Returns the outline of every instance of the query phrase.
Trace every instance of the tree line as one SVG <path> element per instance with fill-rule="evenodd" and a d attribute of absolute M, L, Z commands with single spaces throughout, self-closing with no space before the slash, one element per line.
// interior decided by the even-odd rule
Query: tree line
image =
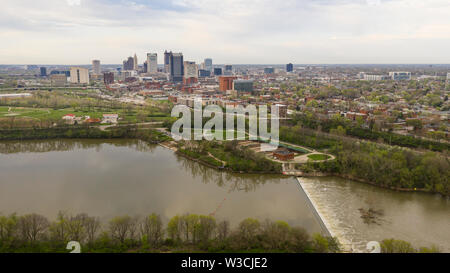
<path fill-rule="evenodd" d="M 394 189 L 421 190 L 448 196 L 450 195 L 450 160 L 446 154 L 431 152 L 422 153 L 411 150 L 398 147 L 379 145 L 375 143 L 354 141 L 344 138 L 337 140 L 329 139 L 325 138 L 317 141 L 326 141 L 331 145 L 328 151 L 336 156 L 336 160 L 318 163 L 310 162 L 300 167 L 303 171 L 308 172 L 316 170 L 325 173 L 341 175 L 351 178 L 362 180 L 381 186 Z M 308 134 L 310 138 L 321 139 L 320 133 L 315 134 L 308 131 L 303 133 Z M 303 138 L 297 142 L 304 142 Z M 302 134 L 297 134 L 300 139 Z"/>
<path fill-rule="evenodd" d="M 160 215 L 154 213 L 144 217 L 121 216 L 113 218 L 106 222 L 102 222 L 99 217 L 93 217 L 83 213 L 75 215 L 71 215 L 65 212 L 59 212 L 55 220 L 51 221 L 41 215 L 33 213 L 20 216 L 16 214 L 6 216 L 0 215 L 0 253 L 67 253 L 66 246 L 69 241 L 76 241 L 81 244 L 83 253 L 121 253 L 125 252 L 140 253 L 201 252 L 218 253 L 241 252 L 320 253 L 335 253 L 342 252 L 342 247 L 336 238 L 326 237 L 319 234 L 309 235 L 302 227 L 293 227 L 285 222 L 266 220 L 262 222 L 252 218 L 243 219 L 234 229 L 227 220 L 218 221 L 212 216 L 189 214 L 173 216 L 166 225 Z M 435 253 L 440 252 L 437 246 L 414 248 L 409 242 L 393 239 L 387 239 L 380 242 L 382 253 Z"/>
<path fill-rule="evenodd" d="M 309 235 L 303 228 L 290 226 L 287 222 L 266 220 L 262 222 L 256 219 L 248 218 L 239 223 L 236 227 L 232 228 L 229 221 L 218 221 L 212 216 L 189 214 L 173 216 L 165 225 L 160 215 L 154 213 L 144 217 L 121 216 L 113 218 L 103 224 L 98 217 L 94 217 L 84 214 L 70 215 L 61 211 L 53 222 L 41 215 L 35 214 L 0 216 L 0 252 L 67 252 L 65 246 L 70 241 L 80 242 L 83 252 L 215 252 L 276 252 L 297 253 L 312 252 L 329 253 L 342 251 L 339 243 L 336 238 L 324 237 L 319 234 Z"/>
<path fill-rule="evenodd" d="M 304 114 L 297 114 L 291 122 L 290 126 L 299 126 L 321 131 L 327 133 L 332 133 L 336 135 L 337 129 L 342 128 L 343 135 L 347 135 L 353 137 L 373 141 L 381 141 L 390 145 L 395 145 L 403 147 L 418 148 L 441 152 L 450 150 L 450 144 L 445 142 L 434 141 L 412 136 L 401 135 L 390 132 L 385 132 L 377 130 L 374 122 L 370 122 L 369 128 L 364 128 L 359 124 L 355 124 L 348 119 L 337 117 L 325 120 L 320 120 L 318 117 L 311 113 L 306 113 Z"/>
<path fill-rule="evenodd" d="M 101 130 L 96 127 L 90 127 L 86 125 L 79 126 L 65 127 L 43 128 L 22 129 L 0 130 L 0 140 L 20 140 L 53 139 L 80 139 L 84 138 L 91 139 L 131 138 L 134 138 L 143 140 L 152 143 L 157 143 L 169 140 L 170 138 L 164 134 L 156 130 L 149 129 L 149 130 L 140 129 L 135 125 L 131 125 L 118 127 L 107 130 Z"/>

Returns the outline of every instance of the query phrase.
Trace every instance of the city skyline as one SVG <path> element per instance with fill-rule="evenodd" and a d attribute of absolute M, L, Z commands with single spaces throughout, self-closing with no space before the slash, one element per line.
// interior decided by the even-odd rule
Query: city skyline
<path fill-rule="evenodd" d="M 250 64 L 284 64 L 288 63 L 333 64 L 441 64 L 450 63 L 450 17 L 450 2 L 443 0 L 418 1 L 414 0 L 323 0 L 316 1 L 293 0 L 274 3 L 267 0 L 243 1 L 239 0 L 233 1 L 175 0 L 171 1 L 117 0 L 70 0 L 62 1 L 48 0 L 38 1 L 21 0 L 11 1 L 0 10 L 0 37 L 3 41 L 0 47 L 0 64 L 88 64 L 96 58 L 106 64 L 120 64 L 124 57 L 138 51 L 138 60 L 145 60 L 148 52 L 158 52 L 158 63 L 164 63 L 162 53 L 166 50 L 183 53 L 187 60 L 199 62 L 211 56 L 215 63 Z"/>

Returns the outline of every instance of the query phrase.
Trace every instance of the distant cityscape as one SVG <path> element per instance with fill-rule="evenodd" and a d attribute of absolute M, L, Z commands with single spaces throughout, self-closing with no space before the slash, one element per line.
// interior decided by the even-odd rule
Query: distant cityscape
<path fill-rule="evenodd" d="M 192 107 L 195 98 L 202 97 L 205 105 L 216 104 L 222 107 L 244 105 L 250 103 L 279 105 L 284 118 L 295 112 L 309 110 L 316 114 L 322 119 L 327 119 L 336 114 L 354 120 L 361 119 L 365 127 L 376 125 L 382 130 L 390 130 L 401 134 L 428 137 L 448 138 L 448 82 L 450 78 L 450 65 L 295 65 L 291 63 L 283 65 L 248 65 L 214 64 L 212 58 L 205 58 L 201 64 L 191 61 L 186 61 L 182 53 L 176 53 L 166 50 L 163 54 L 163 64 L 158 64 L 158 53 L 146 53 L 147 58 L 140 64 L 136 54 L 125 58 L 122 65 L 102 65 L 100 60 L 92 60 L 92 65 L 76 66 L 40 66 L 36 65 L 14 66 L 0 66 L 1 71 L 11 76 L 18 76 L 16 88 L 47 86 L 57 88 L 74 86 L 89 87 L 96 86 L 107 93 L 102 94 L 107 97 L 119 96 L 121 100 L 140 104 L 144 103 L 145 98 L 168 100 L 175 104 L 182 104 Z M 432 92 L 420 98 L 412 98 L 411 88 L 427 86 L 432 90 L 444 83 L 443 92 Z M 0 80 L 0 86 L 5 84 L 5 80 Z"/>

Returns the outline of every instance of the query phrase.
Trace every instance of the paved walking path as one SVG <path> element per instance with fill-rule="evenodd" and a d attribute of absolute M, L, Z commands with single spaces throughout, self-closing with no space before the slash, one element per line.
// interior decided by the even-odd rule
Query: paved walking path
<path fill-rule="evenodd" d="M 164 123 L 162 122 L 147 122 L 145 123 L 126 124 L 116 124 L 104 125 L 98 126 L 99 129 L 103 131 L 104 131 L 109 128 L 116 127 L 125 127 L 135 125 L 135 126 L 144 125 L 158 125 Z"/>

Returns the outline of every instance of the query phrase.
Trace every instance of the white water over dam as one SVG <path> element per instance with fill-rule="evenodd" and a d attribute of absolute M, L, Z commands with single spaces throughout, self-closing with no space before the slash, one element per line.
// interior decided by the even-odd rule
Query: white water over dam
<path fill-rule="evenodd" d="M 311 201 L 318 213 L 323 219 L 332 236 L 337 237 L 347 251 L 358 252 L 366 252 L 366 246 L 368 242 L 394 238 L 410 242 L 415 248 L 437 246 L 441 252 L 450 252 L 450 200 L 442 196 L 422 193 L 398 192 L 380 188 L 374 186 L 334 177 L 324 177 L 322 178 L 298 178 L 299 182 Z M 383 212 L 375 223 L 365 223 L 361 216 L 360 208 L 366 210 L 370 208 Z"/>

